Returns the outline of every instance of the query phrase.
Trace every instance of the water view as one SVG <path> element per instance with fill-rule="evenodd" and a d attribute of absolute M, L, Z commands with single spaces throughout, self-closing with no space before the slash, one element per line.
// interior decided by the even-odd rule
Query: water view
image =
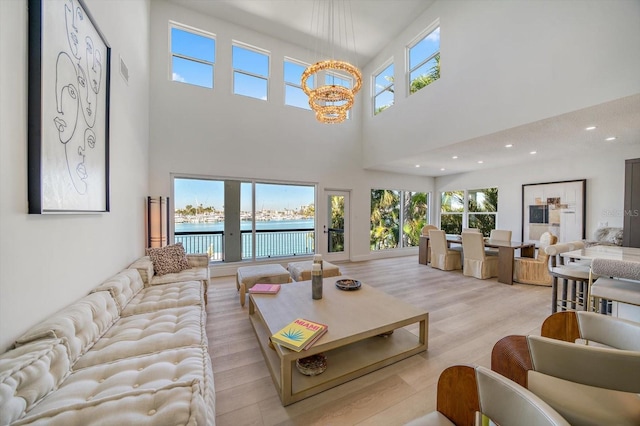
<path fill-rule="evenodd" d="M 266 258 L 283 256 L 312 255 L 315 251 L 314 219 L 295 219 L 293 220 L 272 220 L 256 222 L 255 247 L 255 258 Z M 175 224 L 175 242 L 182 242 L 187 253 L 208 253 L 210 260 L 224 261 L 224 222 L 211 222 L 191 223 L 187 222 Z M 248 221 L 241 221 L 242 259 L 251 259 L 253 255 L 252 223 Z"/>
<path fill-rule="evenodd" d="M 256 221 L 256 230 L 269 230 L 278 229 L 282 230 L 293 229 L 309 229 L 313 230 L 314 224 L 314 219 L 298 219 L 296 220 L 282 220 L 260 221 Z M 207 232 L 224 231 L 224 221 L 218 222 L 190 223 L 175 223 L 175 232 Z M 252 222 L 248 221 L 241 221 L 241 230 L 252 230 Z"/>

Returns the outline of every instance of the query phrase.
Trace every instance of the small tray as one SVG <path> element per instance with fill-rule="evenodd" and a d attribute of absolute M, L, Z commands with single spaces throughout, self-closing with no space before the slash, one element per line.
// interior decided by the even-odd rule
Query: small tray
<path fill-rule="evenodd" d="M 339 279 L 341 280 L 337 280 L 335 284 L 337 288 L 347 291 L 358 290 L 361 286 L 361 282 L 357 280 L 349 279 Z"/>

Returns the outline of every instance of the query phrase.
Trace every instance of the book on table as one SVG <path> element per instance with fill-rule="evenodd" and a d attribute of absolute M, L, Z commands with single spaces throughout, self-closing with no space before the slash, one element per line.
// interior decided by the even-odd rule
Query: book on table
<path fill-rule="evenodd" d="M 328 326 L 323 324 L 307 320 L 303 318 L 298 318 L 271 336 L 271 341 L 287 348 L 298 352 L 309 348 L 323 335 L 327 332 Z"/>
<path fill-rule="evenodd" d="M 280 289 L 280 284 L 272 284 L 258 283 L 249 289 L 249 293 L 258 294 L 276 294 Z"/>

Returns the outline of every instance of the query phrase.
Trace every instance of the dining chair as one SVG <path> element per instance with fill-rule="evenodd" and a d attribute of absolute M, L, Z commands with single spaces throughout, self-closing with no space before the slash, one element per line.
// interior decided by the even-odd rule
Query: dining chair
<path fill-rule="evenodd" d="M 421 234 L 424 236 L 429 236 L 429 230 L 438 230 L 437 226 L 431 225 L 432 224 L 428 224 L 422 227 Z M 427 263 L 431 263 L 431 247 L 429 243 L 427 246 Z"/>
<path fill-rule="evenodd" d="M 463 265 L 464 263 L 464 255 L 463 248 L 461 244 L 457 245 L 455 245 L 449 248 L 453 250 L 457 251 L 461 253 L 461 261 Z M 480 233 L 481 235 L 481 231 L 477 228 L 463 228 L 461 234 L 470 232 L 475 233 Z"/>
<path fill-rule="evenodd" d="M 483 235 L 478 232 L 462 232 L 462 249 L 464 254 L 463 267 L 463 275 L 470 276 L 481 279 L 485 279 L 498 276 L 498 257 L 494 256 L 486 256 Z"/>
<path fill-rule="evenodd" d="M 514 281 L 520 283 L 547 286 L 552 286 L 553 280 L 549 272 L 549 265 L 548 267 L 549 256 L 545 250 L 549 246 L 554 245 L 557 241 L 557 237 L 548 232 L 546 232 L 541 235 L 536 258 L 520 257 L 514 258 Z"/>
<path fill-rule="evenodd" d="M 431 267 L 447 271 L 450 270 L 457 270 L 462 269 L 461 258 L 461 253 L 457 251 L 448 248 L 447 244 L 445 231 L 433 229 L 429 231 L 429 237 L 431 249 Z"/>
<path fill-rule="evenodd" d="M 421 231 L 421 232 L 423 236 L 428 236 L 430 230 L 438 230 L 438 227 L 434 225 L 428 224 L 424 226 L 423 227 Z"/>
<path fill-rule="evenodd" d="M 510 242 L 512 237 L 512 230 L 504 230 L 492 229 L 489 238 L 492 240 Z M 496 248 L 485 248 L 485 253 L 488 255 L 496 256 L 499 254 L 499 250 Z"/>

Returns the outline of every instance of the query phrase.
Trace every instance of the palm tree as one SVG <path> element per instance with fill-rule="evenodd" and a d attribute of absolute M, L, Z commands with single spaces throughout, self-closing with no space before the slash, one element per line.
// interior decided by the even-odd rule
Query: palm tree
<path fill-rule="evenodd" d="M 432 83 L 440 78 L 440 53 L 438 53 L 434 56 L 435 62 L 433 67 L 429 70 L 427 74 L 423 74 L 411 81 L 410 89 L 410 93 L 414 93 L 426 86 Z"/>
<path fill-rule="evenodd" d="M 399 218 L 399 194 L 397 191 L 385 190 L 372 190 L 371 201 L 371 220 L 370 243 L 371 249 L 376 250 L 398 247 L 400 229 Z"/>
<path fill-rule="evenodd" d="M 404 192 L 404 198 L 403 213 L 404 217 L 403 232 L 403 247 L 418 246 L 422 228 L 426 225 L 427 206 L 427 193 L 418 193 Z"/>

